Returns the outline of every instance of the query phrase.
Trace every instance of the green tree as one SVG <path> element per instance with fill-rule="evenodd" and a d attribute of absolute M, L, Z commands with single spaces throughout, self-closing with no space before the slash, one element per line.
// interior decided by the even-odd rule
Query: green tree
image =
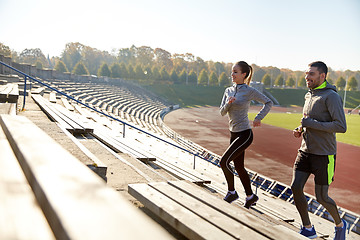
<path fill-rule="evenodd" d="M 11 51 L 9 47 L 0 42 L 0 55 L 4 55 L 6 57 L 10 57 L 11 55 Z"/>
<path fill-rule="evenodd" d="M 119 49 L 117 57 L 119 62 L 124 62 L 126 64 L 134 63 L 135 61 L 135 54 L 134 49 L 136 49 L 134 45 L 132 48 L 125 48 Z"/>
<path fill-rule="evenodd" d="M 113 63 L 110 68 L 111 73 L 111 77 L 114 78 L 120 78 L 121 76 L 121 67 L 119 63 Z"/>
<path fill-rule="evenodd" d="M 275 81 L 274 85 L 277 86 L 282 87 L 284 84 L 284 79 L 282 75 L 283 74 L 279 74 L 275 80 Z"/>
<path fill-rule="evenodd" d="M 306 81 L 304 75 L 301 75 L 298 79 L 297 85 L 299 86 L 297 87 L 306 87 Z"/>
<path fill-rule="evenodd" d="M 137 66 L 136 64 L 135 71 L 135 79 L 142 80 L 146 79 L 145 78 L 145 75 L 143 70 L 140 64 L 138 64 Z"/>
<path fill-rule="evenodd" d="M 179 82 L 182 84 L 186 84 L 187 77 L 187 73 L 185 69 L 183 69 L 180 74 L 179 77 Z"/>
<path fill-rule="evenodd" d="M 230 84 L 229 78 L 226 74 L 225 72 L 222 72 L 219 78 L 219 82 L 220 86 L 229 86 Z"/>
<path fill-rule="evenodd" d="M 173 69 L 174 67 L 176 71 L 181 73 L 183 69 L 186 69 L 188 64 L 186 60 L 185 59 L 185 55 L 183 54 L 178 54 L 176 53 L 172 55 L 171 59 L 173 64 Z"/>
<path fill-rule="evenodd" d="M 196 86 L 197 82 L 197 76 L 196 74 L 192 69 L 188 76 L 188 84 L 195 84 Z"/>
<path fill-rule="evenodd" d="M 39 48 L 34 48 L 36 49 L 26 49 L 21 52 L 19 56 L 19 60 L 20 62 L 30 64 L 35 65 L 37 61 L 41 63 L 42 65 L 47 67 L 49 65 L 45 56 Z"/>
<path fill-rule="evenodd" d="M 199 75 L 198 81 L 198 85 L 208 86 L 209 84 L 209 77 L 207 71 L 204 69 L 202 69 Z"/>
<path fill-rule="evenodd" d="M 67 43 L 65 47 L 65 49 L 61 55 L 61 59 L 65 64 L 67 68 L 71 71 L 78 62 L 81 61 L 82 58 L 81 53 L 85 46 L 82 44 L 78 42 L 74 43 Z"/>
<path fill-rule="evenodd" d="M 68 72 L 68 70 L 63 61 L 59 60 L 58 60 L 55 66 L 55 70 L 60 73 Z"/>
<path fill-rule="evenodd" d="M 295 81 L 293 77 L 291 76 L 290 75 L 286 81 L 286 86 L 290 87 L 294 87 L 295 85 Z"/>
<path fill-rule="evenodd" d="M 201 58 L 200 57 L 196 57 L 196 61 L 193 64 L 193 70 L 197 72 L 199 74 L 200 71 L 200 74 L 203 69 L 207 70 L 207 65 L 205 61 Z"/>
<path fill-rule="evenodd" d="M 254 71 L 252 81 L 257 82 L 261 82 L 261 81 L 266 73 L 265 70 L 264 70 L 255 64 L 252 64 L 252 67 Z"/>
<path fill-rule="evenodd" d="M 109 67 L 111 65 L 115 62 L 115 57 L 111 55 L 106 51 L 101 51 L 97 49 L 88 46 L 84 46 L 81 52 L 81 59 L 91 74 L 96 74 L 103 63 L 107 63 Z"/>
<path fill-rule="evenodd" d="M 124 78 L 128 78 L 129 76 L 128 70 L 124 62 L 121 62 L 120 65 L 120 77 Z"/>
<path fill-rule="evenodd" d="M 135 72 L 133 67 L 130 63 L 127 68 L 128 76 L 128 78 L 133 79 L 135 78 Z"/>
<path fill-rule="evenodd" d="M 137 49 L 136 55 L 137 60 L 137 64 L 138 63 L 144 66 L 150 64 L 152 64 L 154 57 L 154 50 L 150 47 L 146 46 L 142 46 L 138 48 Z"/>
<path fill-rule="evenodd" d="M 179 83 L 179 79 L 178 75 L 174 69 L 173 69 L 170 75 L 170 78 L 173 83 L 178 84 Z"/>
<path fill-rule="evenodd" d="M 332 79 L 330 78 L 326 78 L 326 80 L 329 84 L 334 85 L 334 83 Z"/>
<path fill-rule="evenodd" d="M 82 62 L 78 62 L 75 66 L 72 72 L 73 73 L 79 75 L 89 75 L 89 73 L 87 69 L 83 63 Z"/>
<path fill-rule="evenodd" d="M 111 72 L 108 65 L 109 64 L 103 63 L 99 69 L 98 70 L 97 75 L 100 76 L 104 76 L 109 77 L 111 76 Z"/>
<path fill-rule="evenodd" d="M 357 90 L 358 84 L 358 83 L 355 77 L 353 75 L 348 81 L 347 86 L 347 90 Z"/>
<path fill-rule="evenodd" d="M 170 80 L 170 76 L 165 67 L 164 65 L 160 70 L 160 79 L 164 81 L 168 81 Z"/>
<path fill-rule="evenodd" d="M 219 80 L 217 75 L 213 70 L 210 74 L 209 79 L 210 86 L 218 86 L 219 84 Z"/>
<path fill-rule="evenodd" d="M 173 67 L 173 63 L 171 59 L 171 53 L 165 50 L 160 48 L 156 48 L 154 51 L 155 56 L 155 60 L 158 66 L 163 66 L 168 70 L 169 70 Z"/>
<path fill-rule="evenodd" d="M 221 74 L 221 73 L 225 72 L 225 68 L 223 64 L 219 62 L 216 62 L 214 65 L 217 76 L 220 76 Z"/>
<path fill-rule="evenodd" d="M 152 70 L 152 79 L 156 81 L 160 80 L 161 78 L 161 76 L 159 70 L 157 66 L 153 66 L 151 70 Z"/>
<path fill-rule="evenodd" d="M 261 81 L 263 83 L 265 87 L 271 87 L 271 79 L 270 75 L 266 73 L 263 77 Z"/>
<path fill-rule="evenodd" d="M 88 70 L 90 74 L 97 74 L 99 69 L 103 63 L 107 63 L 109 66 L 116 62 L 116 57 L 106 51 L 101 51 L 95 48 L 88 46 L 82 44 L 78 42 L 73 42 L 66 44 L 65 49 L 61 55 L 61 59 L 65 64 L 70 71 L 71 71 L 76 64 L 81 60 Z"/>
<path fill-rule="evenodd" d="M 343 77 L 339 77 L 336 82 L 335 84 L 338 89 L 340 90 L 344 90 L 345 88 L 346 82 L 344 78 Z"/>

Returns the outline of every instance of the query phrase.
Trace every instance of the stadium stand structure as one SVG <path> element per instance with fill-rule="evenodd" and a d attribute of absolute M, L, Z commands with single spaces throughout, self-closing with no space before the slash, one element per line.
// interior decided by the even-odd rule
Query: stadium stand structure
<path fill-rule="evenodd" d="M 149 233 L 154 234 L 161 239 L 168 239 L 168 234 L 160 228 L 123 198 L 93 174 L 76 159 L 34 124 L 25 117 L 21 116 L 0 115 L 0 164 L 1 168 L 0 181 L 0 191 L 1 195 L 0 206 L 1 212 L 0 239 L 124 239 L 137 239 L 147 237 Z M 140 223 L 147 231 L 137 231 Z"/>
<path fill-rule="evenodd" d="M 204 199 L 213 197 L 209 192 L 225 195 L 226 187 L 223 183 L 223 177 L 218 166 L 219 156 L 175 133 L 162 122 L 162 116 L 174 109 L 153 98 L 145 91 L 124 81 L 116 85 L 99 81 L 95 82 L 91 81 L 81 82 L 49 79 L 41 81 L 46 84 L 44 88 L 39 82 L 31 84 L 32 97 L 41 105 L 48 105 L 60 112 L 64 118 L 76 119 L 79 126 L 87 125 L 94 131 L 82 132 L 82 134 L 90 134 L 116 152 L 125 152 L 151 166 L 156 165 L 166 170 L 181 180 L 185 180 L 196 183 L 202 186 Z M 259 222 L 271 222 L 279 228 L 278 235 L 283 231 L 294 238 L 301 238 L 298 234 L 293 235 L 295 229 L 299 228 L 300 220 L 294 206 L 290 187 L 249 170 L 252 182 L 257 188 L 257 192 L 261 197 L 259 203 L 251 210 L 251 214 L 258 217 L 249 223 L 252 234 L 259 234 L 265 239 L 283 239 L 269 234 L 265 230 L 260 232 L 254 230 Z M 129 186 L 129 192 L 143 200 L 144 205 L 156 212 L 167 221 L 171 215 L 174 226 L 186 236 L 194 236 L 198 234 L 203 237 L 205 233 L 198 233 L 196 229 L 185 227 L 179 227 L 176 213 L 163 214 L 166 209 L 153 202 L 157 201 L 151 196 L 143 196 L 148 190 L 141 189 L 154 189 L 171 199 L 175 199 L 169 195 L 173 193 L 175 183 L 162 183 L 159 188 L 156 184 L 150 183 L 144 186 L 136 184 Z M 321 205 L 317 203 L 313 196 L 307 195 L 313 223 L 318 226 L 317 231 L 326 239 L 328 234 L 333 231 L 333 224 L 330 222 L 331 218 Z M 359 232 L 359 216 L 349 211 L 340 208 L 341 216 L 351 224 L 351 232 L 348 239 L 357 239 Z M 187 212 L 184 216 L 192 218 L 195 211 L 186 206 L 180 205 L 180 209 Z M 48 101 L 42 94 L 48 98 L 54 89 L 58 95 L 55 104 Z M 234 233 L 233 229 L 223 230 L 218 234 L 226 234 L 233 238 L 242 238 Z M 203 226 L 212 219 L 204 209 L 205 215 L 201 217 Z M 198 204 L 196 195 L 190 193 L 189 205 Z M 70 97 L 65 105 L 60 96 L 61 92 L 65 93 Z M 66 127 L 69 122 L 60 120 L 59 125 Z M 201 202 L 202 209 L 208 208 L 210 204 Z M 238 200 L 235 204 L 241 206 L 244 201 Z M 159 190 L 164 184 L 166 185 L 165 190 Z M 35 94 L 36 89 L 41 89 L 39 93 Z M 85 105 L 89 105 L 91 107 L 86 110 Z M 113 121 L 117 117 L 122 121 Z M 240 212 L 248 210 L 238 208 Z M 187 198 L 188 193 L 180 198 Z M 223 200 L 216 204 L 223 204 Z M 197 213 L 195 218 L 200 218 Z M 245 224 L 240 221 L 240 226 Z M 150 135 L 145 131 L 151 131 Z M 162 137 L 167 141 L 161 141 Z M 18 77 L 19 82 L 23 81 Z M 46 113 L 50 115 L 55 113 Z M 180 147 L 176 147 L 179 143 Z"/>

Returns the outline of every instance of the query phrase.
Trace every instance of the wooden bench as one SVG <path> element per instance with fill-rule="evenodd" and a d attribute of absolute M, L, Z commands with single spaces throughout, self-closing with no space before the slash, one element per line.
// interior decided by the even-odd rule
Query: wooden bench
<path fill-rule="evenodd" d="M 39 95 L 32 95 L 32 97 L 42 110 L 47 114 L 49 118 L 56 122 L 57 122 L 70 132 L 74 134 L 78 134 L 89 133 L 93 132 L 93 128 L 92 128 L 82 121 L 71 115 L 71 112 L 59 105 L 50 103 L 50 102 L 41 96 Z"/>
<path fill-rule="evenodd" d="M 18 104 L 14 103 L 0 103 L 0 114 L 5 114 L 16 115 L 16 110 L 17 112 L 16 105 Z"/>
<path fill-rule="evenodd" d="M 75 109 L 69 102 L 65 97 L 61 97 L 61 100 L 65 108 L 70 111 L 74 111 Z"/>
<path fill-rule="evenodd" d="M 56 92 L 52 91 L 51 93 L 50 91 L 49 100 L 51 103 L 56 103 L 57 102 L 56 99 Z"/>
<path fill-rule="evenodd" d="M 180 232 L 189 239 L 249 239 L 253 240 L 268 239 L 284 240 L 293 239 L 308 239 L 296 232 L 289 229 L 283 225 L 270 223 L 253 215 L 246 209 L 233 206 L 195 185 L 185 181 L 170 181 L 145 184 L 129 184 L 128 189 L 129 193 L 141 202 L 149 209 Z"/>
<path fill-rule="evenodd" d="M 20 79 L 18 75 L 6 75 L 0 74 L 0 78 L 1 80 L 5 80 L 10 83 L 16 83 L 20 81 Z"/>
<path fill-rule="evenodd" d="M 55 239 L 55 238 L 43 214 L 41 209 L 37 203 L 35 197 L 27 180 L 6 137 L 2 127 L 0 127 L 0 208 L 0 239 Z"/>
<path fill-rule="evenodd" d="M 116 239 L 146 239 L 150 236 L 155 239 L 170 239 L 169 234 L 142 212 L 138 210 L 113 189 L 107 186 L 101 179 L 25 117 L 20 116 L 0 115 L 0 210 L 0 239 L 77 239 L 81 240 Z"/>
<path fill-rule="evenodd" d="M 43 95 L 45 90 L 45 87 L 37 87 L 39 88 L 34 88 L 31 90 L 31 94 L 36 94 Z"/>
<path fill-rule="evenodd" d="M 107 166 L 101 161 L 87 148 L 75 137 L 68 131 L 59 124 L 58 125 L 59 127 L 75 145 L 91 160 L 91 163 L 86 164 L 87 168 L 88 167 L 99 176 L 106 181 L 107 181 Z"/>
<path fill-rule="evenodd" d="M 140 160 L 148 159 L 148 160 L 152 161 L 156 160 L 154 156 L 147 155 L 142 153 L 141 150 L 137 149 L 133 146 L 127 145 L 129 144 L 123 143 L 126 141 L 120 141 L 117 137 L 110 133 L 110 130 L 99 127 L 100 128 L 95 128 L 93 133 L 90 134 L 115 152 L 118 153 L 127 153 Z"/>
<path fill-rule="evenodd" d="M 12 103 L 17 103 L 19 95 L 19 91 L 18 84 L 16 84 L 8 83 L 8 84 L 1 86 L 0 87 L 0 102 L 7 103 L 5 102 Z"/>

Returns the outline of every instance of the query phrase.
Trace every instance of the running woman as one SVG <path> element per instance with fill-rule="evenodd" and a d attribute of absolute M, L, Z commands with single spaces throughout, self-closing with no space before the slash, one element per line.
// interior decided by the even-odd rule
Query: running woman
<path fill-rule="evenodd" d="M 257 127 L 261 125 L 261 121 L 267 114 L 270 110 L 273 104 L 271 100 L 254 88 L 249 86 L 253 73 L 252 67 L 242 60 L 233 65 L 232 70 L 232 82 L 235 84 L 225 90 L 220 107 L 220 114 L 223 116 L 228 114 L 229 120 L 229 129 L 231 134 L 230 145 L 223 155 L 220 161 L 220 165 L 224 173 L 228 188 L 228 192 L 224 199 L 226 201 L 230 203 L 240 198 L 235 190 L 234 181 L 234 175 L 229 163 L 233 161 L 235 169 L 239 176 L 246 193 L 245 207 L 249 208 L 258 201 L 259 198 L 253 192 L 251 188 L 249 176 L 244 166 L 245 149 L 250 146 L 253 140 L 253 134 L 248 117 L 248 113 L 251 101 L 255 101 L 263 103 L 264 105 L 255 118 L 253 122 L 253 127 Z"/>
<path fill-rule="evenodd" d="M 328 69 L 325 63 L 319 61 L 310 63 L 305 76 L 307 86 L 309 89 L 305 96 L 305 101 L 303 109 L 303 117 L 301 121 L 301 125 L 293 131 L 293 135 L 297 138 L 302 137 L 302 142 L 295 161 L 293 178 L 291 186 L 296 207 L 301 217 L 303 225 L 300 231 L 301 234 L 311 239 L 317 237 L 316 231 L 309 218 L 307 201 L 303 191 L 304 186 L 310 174 L 314 174 L 315 186 L 315 193 L 317 201 L 324 206 L 331 215 L 335 223 L 335 240 L 344 240 L 349 224 L 340 218 L 336 204 L 328 195 L 329 184 L 334 180 L 334 176 L 336 155 L 336 138 L 335 133 L 342 133 L 346 132 L 346 121 L 342 101 L 336 90 L 335 86 L 329 84 L 326 80 Z"/>

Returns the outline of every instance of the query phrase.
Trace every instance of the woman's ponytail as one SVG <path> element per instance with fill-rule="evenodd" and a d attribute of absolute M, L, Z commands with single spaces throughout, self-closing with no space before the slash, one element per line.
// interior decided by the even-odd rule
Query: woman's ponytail
<path fill-rule="evenodd" d="M 252 66 L 248 65 L 249 69 L 250 70 L 248 75 L 244 82 L 248 85 L 250 85 L 251 80 L 253 75 L 253 70 Z"/>

